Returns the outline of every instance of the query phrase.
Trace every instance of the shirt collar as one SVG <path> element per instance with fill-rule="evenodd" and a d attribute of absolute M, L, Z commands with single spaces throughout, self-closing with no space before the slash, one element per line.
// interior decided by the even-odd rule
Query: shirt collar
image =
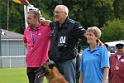
<path fill-rule="evenodd" d="M 115 54 L 115 57 L 117 57 L 118 53 L 117 55 L 117 51 Z M 123 55 L 120 57 L 124 57 L 124 53 Z"/>
<path fill-rule="evenodd" d="M 42 25 L 41 22 L 37 28 L 33 29 L 31 28 L 28 30 L 33 31 L 37 31 L 43 27 L 38 27 L 41 26 Z"/>
<path fill-rule="evenodd" d="M 90 45 L 88 48 L 88 51 L 95 51 L 99 49 L 99 46 L 97 44 L 93 50 L 90 49 Z"/>
<path fill-rule="evenodd" d="M 67 28 L 67 24 L 69 20 L 69 19 L 68 15 L 65 20 L 61 26 L 61 27 L 66 28 Z M 58 27 L 59 26 L 59 22 L 57 22 Z"/>

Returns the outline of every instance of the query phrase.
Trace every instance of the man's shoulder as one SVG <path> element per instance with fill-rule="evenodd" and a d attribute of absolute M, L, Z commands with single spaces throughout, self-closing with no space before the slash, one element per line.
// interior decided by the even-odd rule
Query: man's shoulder
<path fill-rule="evenodd" d="M 41 31 L 46 32 L 51 31 L 51 30 L 50 26 L 45 26 L 47 25 L 40 24 L 39 28 L 38 26 L 39 30 L 39 31 L 43 32 Z"/>
<path fill-rule="evenodd" d="M 57 25 L 58 22 L 56 21 L 51 21 L 50 24 L 50 26 Z"/>
<path fill-rule="evenodd" d="M 74 25 L 76 27 L 82 26 L 78 23 L 78 22 L 72 19 L 69 19 L 67 23 Z"/>
<path fill-rule="evenodd" d="M 76 22 L 76 21 L 72 19 L 68 19 L 68 23 L 69 22 L 73 24 L 77 23 Z"/>
<path fill-rule="evenodd" d="M 111 57 L 110 55 L 110 59 L 114 58 L 116 55 L 115 53 L 110 53 Z"/>
<path fill-rule="evenodd" d="M 41 22 L 40 27 L 41 28 L 45 27 L 46 28 L 50 28 L 50 26 L 43 25 Z"/>

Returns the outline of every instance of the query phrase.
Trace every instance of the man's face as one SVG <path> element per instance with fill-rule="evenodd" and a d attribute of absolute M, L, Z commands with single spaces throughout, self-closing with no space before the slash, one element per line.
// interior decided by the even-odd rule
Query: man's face
<path fill-rule="evenodd" d="M 55 8 L 53 13 L 56 21 L 59 22 L 63 22 L 66 18 L 66 12 L 61 10 L 63 9 L 62 8 L 58 6 L 58 7 Z"/>
<path fill-rule="evenodd" d="M 120 55 L 124 54 L 124 48 L 116 48 L 117 54 L 121 54 Z"/>
<path fill-rule="evenodd" d="M 34 28 L 35 25 L 37 20 L 38 19 L 34 18 L 34 14 L 32 13 L 28 13 L 27 16 L 27 20 L 26 20 L 29 27 Z"/>

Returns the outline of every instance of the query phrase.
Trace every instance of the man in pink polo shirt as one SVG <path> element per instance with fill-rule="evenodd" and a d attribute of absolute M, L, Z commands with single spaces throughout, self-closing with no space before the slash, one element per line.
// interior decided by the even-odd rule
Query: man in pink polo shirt
<path fill-rule="evenodd" d="M 29 81 L 29 83 L 42 83 L 43 79 L 44 78 L 39 79 L 37 75 L 36 75 L 34 71 L 38 69 L 42 64 L 46 62 L 47 59 L 48 61 L 48 53 L 50 42 L 50 28 L 47 26 L 42 25 L 40 22 L 40 15 L 37 11 L 33 10 L 32 10 L 30 11 L 29 11 L 27 15 L 27 19 L 28 27 L 25 29 L 24 34 L 23 40 L 26 48 L 27 48 L 26 58 L 27 74 Z"/>

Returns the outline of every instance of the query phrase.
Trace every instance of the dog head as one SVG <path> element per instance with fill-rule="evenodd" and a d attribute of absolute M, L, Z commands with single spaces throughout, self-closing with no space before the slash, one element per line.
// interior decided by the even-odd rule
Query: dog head
<path fill-rule="evenodd" d="M 55 64 L 54 64 L 47 62 L 43 64 L 39 69 L 34 72 L 40 75 L 38 76 L 39 78 L 45 76 L 49 76 L 49 74 L 50 74 L 53 67 L 55 67 Z"/>

